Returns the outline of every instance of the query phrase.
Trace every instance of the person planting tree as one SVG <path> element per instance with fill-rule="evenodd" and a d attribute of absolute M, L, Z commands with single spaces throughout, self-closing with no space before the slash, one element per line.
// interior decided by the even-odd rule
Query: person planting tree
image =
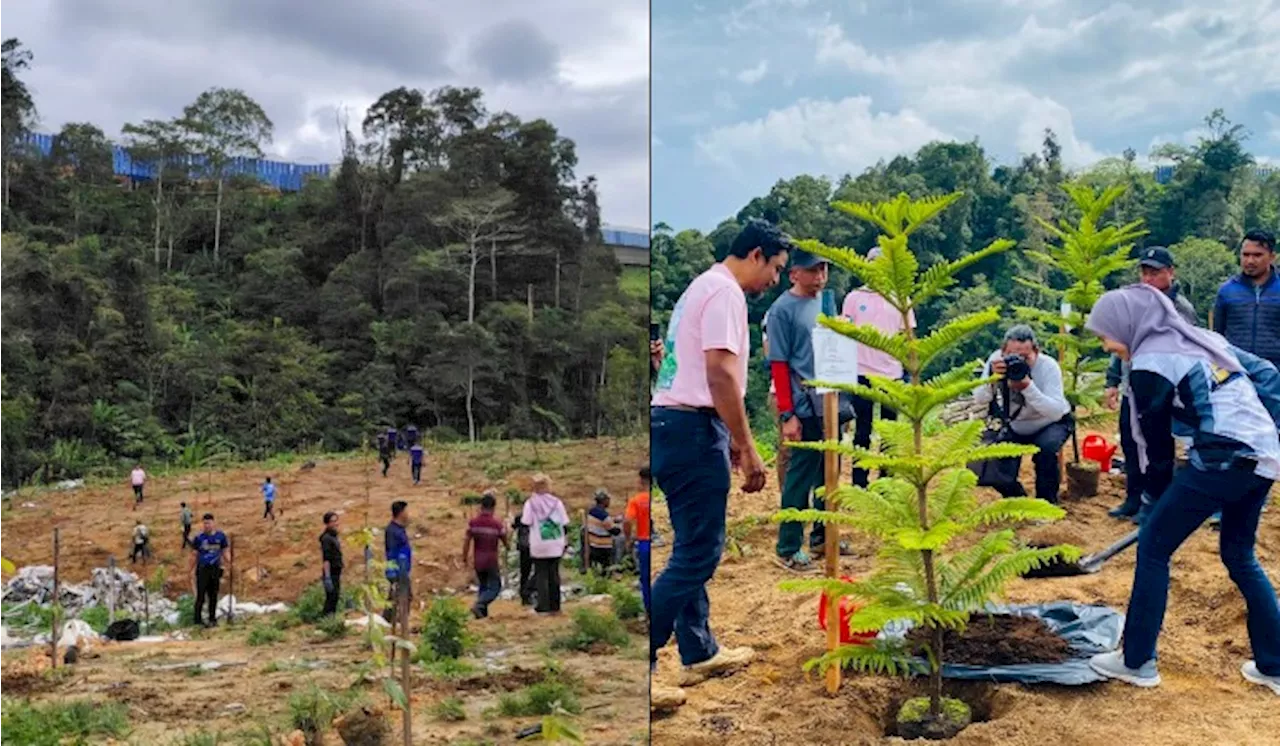
<path fill-rule="evenodd" d="M 1113 354 L 1106 375 L 1106 406 L 1112 410 L 1119 409 L 1120 441 L 1124 464 L 1126 495 L 1122 504 L 1108 513 L 1114 518 L 1135 519 L 1142 505 L 1143 483 L 1141 470 L 1138 465 L 1137 444 L 1131 428 L 1124 426 L 1130 419 L 1130 404 L 1128 398 L 1120 395 L 1120 391 L 1126 389 L 1129 370 L 1128 363 Z M 1179 314 L 1193 326 L 1197 323 L 1196 313 L 1189 299 L 1179 289 L 1175 279 L 1175 264 L 1173 255 L 1165 247 L 1155 246 L 1143 250 L 1139 262 L 1141 282 L 1156 288 L 1169 296 Z"/>
<path fill-rule="evenodd" d="M 1134 580 L 1126 615 L 1122 649 L 1092 657 L 1089 665 L 1104 676 L 1142 687 L 1157 687 L 1161 681 L 1156 664 L 1156 647 L 1165 612 L 1170 580 L 1170 558 L 1180 545 L 1216 511 L 1221 511 L 1220 558 L 1246 601 L 1247 626 L 1254 655 L 1240 670 L 1245 679 L 1280 693 L 1280 609 L 1274 587 L 1255 556 L 1256 533 L 1261 513 L 1280 474 L 1280 424 L 1259 395 L 1260 386 L 1269 402 L 1280 396 L 1280 381 L 1274 367 L 1254 358 L 1248 367 L 1222 336 L 1189 325 L 1166 295 L 1150 285 L 1137 285 L 1105 293 L 1094 307 L 1084 327 L 1100 337 L 1105 348 L 1130 363 L 1127 394 L 1131 399 L 1130 423 L 1140 435 L 1139 452 L 1148 494 L 1157 498 L 1140 529 Z M 1175 450 L 1172 429 L 1175 418 L 1194 428 L 1188 466 L 1174 473 Z"/>

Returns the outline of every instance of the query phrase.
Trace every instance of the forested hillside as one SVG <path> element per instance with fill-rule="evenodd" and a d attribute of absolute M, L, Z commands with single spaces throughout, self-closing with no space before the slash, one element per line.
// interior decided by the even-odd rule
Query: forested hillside
<path fill-rule="evenodd" d="M 303 447 L 351 449 L 379 425 L 414 423 L 438 440 L 516 437 L 552 438 L 638 431 L 645 414 L 647 286 L 619 285 L 620 268 L 600 238 L 596 182 L 577 178 L 574 143 L 559 135 L 553 123 L 487 110 L 480 89 L 391 90 L 348 128 L 340 166 L 330 179 L 312 180 L 298 193 L 278 193 L 229 173 L 232 157 L 260 157 L 273 136 L 269 113 L 239 90 L 192 91 L 193 103 L 167 120 L 136 121 L 117 135 L 88 122 L 65 125 L 47 158 L 21 147 L 22 135 L 38 125 L 38 103 L 22 81 L 23 71 L 37 62 L 16 40 L 5 41 L 3 73 L 3 478 L 6 486 L 118 469 L 125 460 L 168 461 L 194 466 L 219 453 L 254 458 Z M 157 168 L 158 178 L 130 184 L 113 177 L 109 137 Z"/>
<path fill-rule="evenodd" d="M 1247 149 L 1248 131 L 1216 110 L 1205 119 L 1206 135 L 1193 147 L 1164 145 L 1151 156 L 1177 164 L 1169 183 L 1157 185 L 1150 170 L 1137 164 L 1135 152 L 1099 163 L 1080 174 L 1065 170 L 1054 133 L 1046 131 L 1042 153 L 1027 155 L 1017 164 L 992 166 L 980 143 L 937 142 L 924 146 L 912 157 L 902 156 L 836 182 L 806 175 L 778 182 L 766 196 L 754 199 L 708 235 L 659 223 L 654 227 L 651 276 L 655 320 L 665 322 L 688 281 L 724 255 L 745 220 L 758 216 L 776 221 L 793 236 L 866 251 L 875 243 L 875 227 L 843 217 L 827 205 L 832 200 L 875 202 L 905 192 L 913 197 L 962 190 L 966 196 L 912 239 L 924 266 L 937 259 L 952 259 L 1002 238 L 1014 239 L 1022 249 L 1043 249 L 1050 235 L 1036 219 L 1074 221 L 1062 184 L 1077 178 L 1096 187 L 1122 185 L 1128 187 L 1108 219 L 1120 223 L 1143 219 L 1147 232 L 1138 246 L 1169 245 L 1178 262 L 1178 280 L 1205 322 L 1218 286 L 1237 268 L 1236 253 L 1243 233 L 1250 228 L 1280 229 L 1280 172 L 1260 173 Z M 917 317 L 922 329 L 933 329 L 942 321 L 991 306 L 1000 306 L 1012 321 L 1011 305 L 1043 306 L 1043 301 L 1014 279 L 1020 276 L 1052 280 L 1017 249 L 982 262 L 963 276 L 953 290 L 929 303 Z M 767 440 L 777 436 L 764 404 L 767 380 L 759 360 L 759 320 L 787 283 L 750 302 L 755 359 L 748 404 L 758 431 Z M 934 362 L 935 370 L 983 357 L 999 343 L 1002 326 L 973 337 L 958 351 Z M 841 299 L 854 283 L 845 273 L 834 269 L 830 283 Z M 1136 274 L 1116 281 L 1136 281 Z"/>

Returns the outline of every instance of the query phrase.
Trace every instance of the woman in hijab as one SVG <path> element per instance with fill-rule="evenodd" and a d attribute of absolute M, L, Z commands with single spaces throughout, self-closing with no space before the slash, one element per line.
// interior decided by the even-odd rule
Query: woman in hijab
<path fill-rule="evenodd" d="M 1101 675 L 1143 687 L 1157 687 L 1156 644 L 1166 610 L 1172 553 L 1214 513 L 1221 510 L 1220 557 L 1247 603 L 1247 624 L 1255 660 L 1244 663 L 1242 676 L 1280 695 L 1280 610 L 1274 588 L 1254 555 L 1258 519 L 1274 481 L 1280 477 L 1280 442 L 1277 426 L 1254 386 L 1270 387 L 1276 380 L 1274 369 L 1262 370 L 1255 379 L 1256 359 L 1245 363 L 1220 335 L 1187 324 L 1164 294 L 1149 286 L 1135 285 L 1103 294 L 1084 326 L 1102 338 L 1105 349 L 1132 363 L 1128 394 L 1132 403 L 1130 422 L 1120 424 L 1133 429 L 1148 493 L 1156 500 L 1140 531 L 1134 581 L 1125 622 L 1123 650 L 1094 656 L 1089 663 Z M 1194 430 L 1187 467 L 1174 474 L 1174 419 Z"/>

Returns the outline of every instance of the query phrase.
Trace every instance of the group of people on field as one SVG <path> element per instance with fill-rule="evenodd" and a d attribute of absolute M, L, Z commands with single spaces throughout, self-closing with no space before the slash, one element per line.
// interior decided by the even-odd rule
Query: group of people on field
<path fill-rule="evenodd" d="M 384 478 L 388 476 L 391 464 L 398 451 L 408 451 L 410 460 L 410 476 L 415 486 L 420 484 L 426 455 L 425 447 L 419 440 L 419 432 L 416 426 L 410 425 L 399 433 L 396 428 L 390 427 L 376 436 L 377 448 Z"/>
<path fill-rule="evenodd" d="M 1251 230 L 1240 243 L 1241 273 L 1222 285 L 1210 318 L 1212 330 L 1197 327 L 1195 314 L 1176 286 L 1174 257 L 1163 247 L 1148 247 L 1138 255 L 1141 282 L 1103 294 L 1085 325 L 1115 357 L 1108 400 L 1120 409 L 1129 496 L 1113 515 L 1141 520 L 1136 571 L 1122 650 L 1097 656 L 1090 662 L 1100 674 L 1142 686 L 1156 686 L 1155 649 L 1167 599 L 1170 555 L 1199 525 L 1220 513 L 1221 558 L 1246 600 L 1254 658 L 1241 668 L 1244 678 L 1280 693 L 1280 614 L 1274 589 L 1253 553 L 1258 519 L 1280 469 L 1280 285 L 1276 278 L 1274 235 Z M 750 350 L 746 296 L 768 291 L 786 270 L 791 287 L 773 303 L 761 325 L 781 443 L 823 440 L 823 406 L 808 382 L 814 375 L 812 337 L 828 276 L 827 261 L 795 246 L 774 224 L 751 219 L 735 239 L 726 257 L 692 282 L 674 307 L 665 340 L 651 344 L 655 374 L 650 417 L 653 476 L 666 496 L 675 537 L 673 554 L 652 587 L 651 667 L 674 633 L 682 666 L 682 687 L 739 669 L 755 657 L 751 647 L 721 648 L 709 626 L 710 602 L 706 590 L 724 550 L 726 510 L 732 470 L 741 472 L 744 492 L 759 492 L 767 478 L 745 408 Z M 1060 485 L 1059 452 L 1076 427 L 1056 359 L 1041 352 L 1033 329 L 1019 324 L 1007 330 L 1002 344 L 985 362 L 982 376 L 1000 376 L 1000 384 L 978 388 L 975 399 L 998 410 L 1006 424 L 1001 439 L 1036 446 L 1034 496 L 1056 504 Z M 780 448 L 781 507 L 807 508 L 824 478 L 820 451 Z M 892 336 L 915 324 L 865 286 L 848 294 L 842 308 L 845 318 Z M 811 530 L 806 552 L 802 523 L 780 526 L 776 551 L 779 566 L 800 573 L 817 571 L 811 558 L 826 548 L 820 524 Z M 838 411 L 841 425 L 853 420 L 855 445 L 871 446 L 873 403 L 843 393 Z M 902 378 L 902 366 L 891 356 L 860 346 L 859 381 Z M 1008 459 L 983 472 L 982 482 L 1007 497 L 1027 495 L 1018 478 L 1020 459 Z M 684 691 L 654 685 L 654 706 L 680 704 Z M 1188 442 L 1188 467 L 1175 471 L 1175 435 Z M 852 483 L 866 487 L 870 475 L 855 469 Z M 893 419 L 894 413 L 881 406 L 880 417 Z"/>

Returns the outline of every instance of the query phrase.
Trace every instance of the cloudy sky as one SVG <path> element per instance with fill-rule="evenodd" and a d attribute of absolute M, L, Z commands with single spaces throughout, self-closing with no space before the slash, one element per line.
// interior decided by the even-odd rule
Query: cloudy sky
<path fill-rule="evenodd" d="M 242 88 L 262 105 L 275 124 L 276 140 L 267 150 L 276 158 L 314 162 L 337 161 L 340 149 L 335 113 L 346 106 L 356 132 L 366 107 L 384 92 L 402 85 L 430 90 L 446 84 L 482 87 L 490 110 L 506 109 L 527 120 L 544 116 L 578 144 L 578 177 L 598 176 L 605 222 L 642 227 L 648 223 L 648 82 L 649 8 L 647 0 L 480 0 L 168 0 L 32 0 L 4 3 L 3 37 L 19 37 L 36 57 L 26 79 L 34 92 L 43 131 L 54 132 L 67 121 L 91 121 L 116 138 L 124 122 L 175 116 L 203 90 L 215 86 Z"/>
<path fill-rule="evenodd" d="M 1144 157 L 1154 143 L 1194 142 L 1204 117 L 1217 106 L 1252 132 L 1248 148 L 1263 161 L 1280 162 L 1280 0 L 892 0 L 653 0 L 653 219 L 680 228 L 710 229 L 781 179 L 803 173 L 841 175 L 915 149 L 933 139 L 979 140 L 1000 163 L 1039 149 L 1045 127 L 1056 130 L 1068 165 L 1081 166 L 1132 147 Z"/>

